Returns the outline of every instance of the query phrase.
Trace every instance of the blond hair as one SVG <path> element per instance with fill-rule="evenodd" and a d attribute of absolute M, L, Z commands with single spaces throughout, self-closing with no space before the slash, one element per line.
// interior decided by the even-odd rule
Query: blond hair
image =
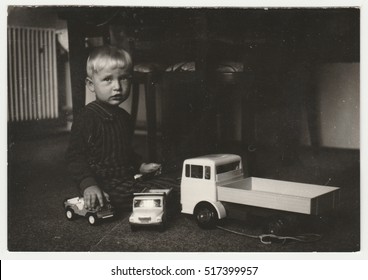
<path fill-rule="evenodd" d="M 106 67 L 116 67 L 125 69 L 128 71 L 132 71 L 132 61 L 131 57 L 128 52 L 122 49 L 112 46 L 101 46 L 103 47 L 98 47 L 93 50 L 88 58 L 86 67 L 87 75 L 91 78 L 93 74 L 98 72 Z"/>

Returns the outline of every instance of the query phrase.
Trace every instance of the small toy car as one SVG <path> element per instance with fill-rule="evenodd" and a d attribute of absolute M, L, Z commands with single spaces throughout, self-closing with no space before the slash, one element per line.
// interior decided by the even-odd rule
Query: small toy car
<path fill-rule="evenodd" d="M 90 225 L 95 225 L 99 223 L 103 219 L 110 218 L 114 216 L 114 210 L 111 204 L 107 202 L 103 207 L 98 206 L 92 210 L 87 210 L 84 206 L 84 201 L 83 197 L 76 197 L 68 199 L 64 200 L 65 215 L 68 220 L 74 220 L 78 216 L 82 216 L 87 217 L 88 221 Z"/>
<path fill-rule="evenodd" d="M 147 190 L 146 188 L 143 192 L 134 194 L 133 203 L 133 211 L 129 219 L 130 226 L 132 231 L 136 231 L 138 227 L 149 226 L 156 226 L 162 231 L 166 228 L 167 220 L 167 205 L 170 194 L 172 189 L 153 189 Z"/>

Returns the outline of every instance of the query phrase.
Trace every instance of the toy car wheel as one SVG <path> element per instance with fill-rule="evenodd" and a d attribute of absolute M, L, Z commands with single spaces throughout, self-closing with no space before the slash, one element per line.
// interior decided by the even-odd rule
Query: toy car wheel
<path fill-rule="evenodd" d="M 134 225 L 132 224 L 130 225 L 131 229 L 132 232 L 136 232 L 137 231 L 137 227 Z"/>
<path fill-rule="evenodd" d="M 75 214 L 73 210 L 69 208 L 68 207 L 65 211 L 66 218 L 69 220 L 73 220 L 75 218 Z"/>
<path fill-rule="evenodd" d="M 218 216 L 216 211 L 214 207 L 212 205 L 205 203 L 207 204 L 201 204 L 196 207 L 195 212 L 195 217 L 199 226 L 202 228 L 207 229 L 214 228 L 216 225 L 218 220 Z"/>
<path fill-rule="evenodd" d="M 96 225 L 98 222 L 98 218 L 96 217 L 97 216 L 92 214 L 87 217 L 88 219 L 89 224 L 92 225 Z"/>

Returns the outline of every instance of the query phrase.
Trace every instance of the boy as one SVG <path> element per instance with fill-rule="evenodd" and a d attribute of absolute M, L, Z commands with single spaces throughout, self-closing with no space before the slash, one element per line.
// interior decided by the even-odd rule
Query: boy
<path fill-rule="evenodd" d="M 118 106 L 128 99 L 130 93 L 132 64 L 131 56 L 124 50 L 109 46 L 105 46 L 94 49 L 87 61 L 87 73 L 86 84 L 90 91 L 95 94 L 96 100 L 86 105 L 78 115 L 73 123 L 70 141 L 66 156 L 69 170 L 77 183 L 84 198 L 86 208 L 91 209 L 99 204 L 103 207 L 105 198 L 118 208 L 131 207 L 133 192 L 140 191 L 135 188 L 134 175 L 139 172 L 143 174 L 154 172 L 160 168 L 160 164 L 152 163 L 148 164 L 142 163 L 132 149 L 131 140 L 132 125 L 129 114 Z"/>

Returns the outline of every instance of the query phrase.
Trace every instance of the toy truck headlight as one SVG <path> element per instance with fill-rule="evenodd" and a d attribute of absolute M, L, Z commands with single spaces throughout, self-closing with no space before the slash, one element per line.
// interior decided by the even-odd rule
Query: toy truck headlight
<path fill-rule="evenodd" d="M 162 222 L 162 217 L 157 217 L 156 220 L 156 222 Z"/>
<path fill-rule="evenodd" d="M 134 222 L 134 220 L 135 220 L 133 215 L 132 214 L 129 218 L 129 222 Z"/>

